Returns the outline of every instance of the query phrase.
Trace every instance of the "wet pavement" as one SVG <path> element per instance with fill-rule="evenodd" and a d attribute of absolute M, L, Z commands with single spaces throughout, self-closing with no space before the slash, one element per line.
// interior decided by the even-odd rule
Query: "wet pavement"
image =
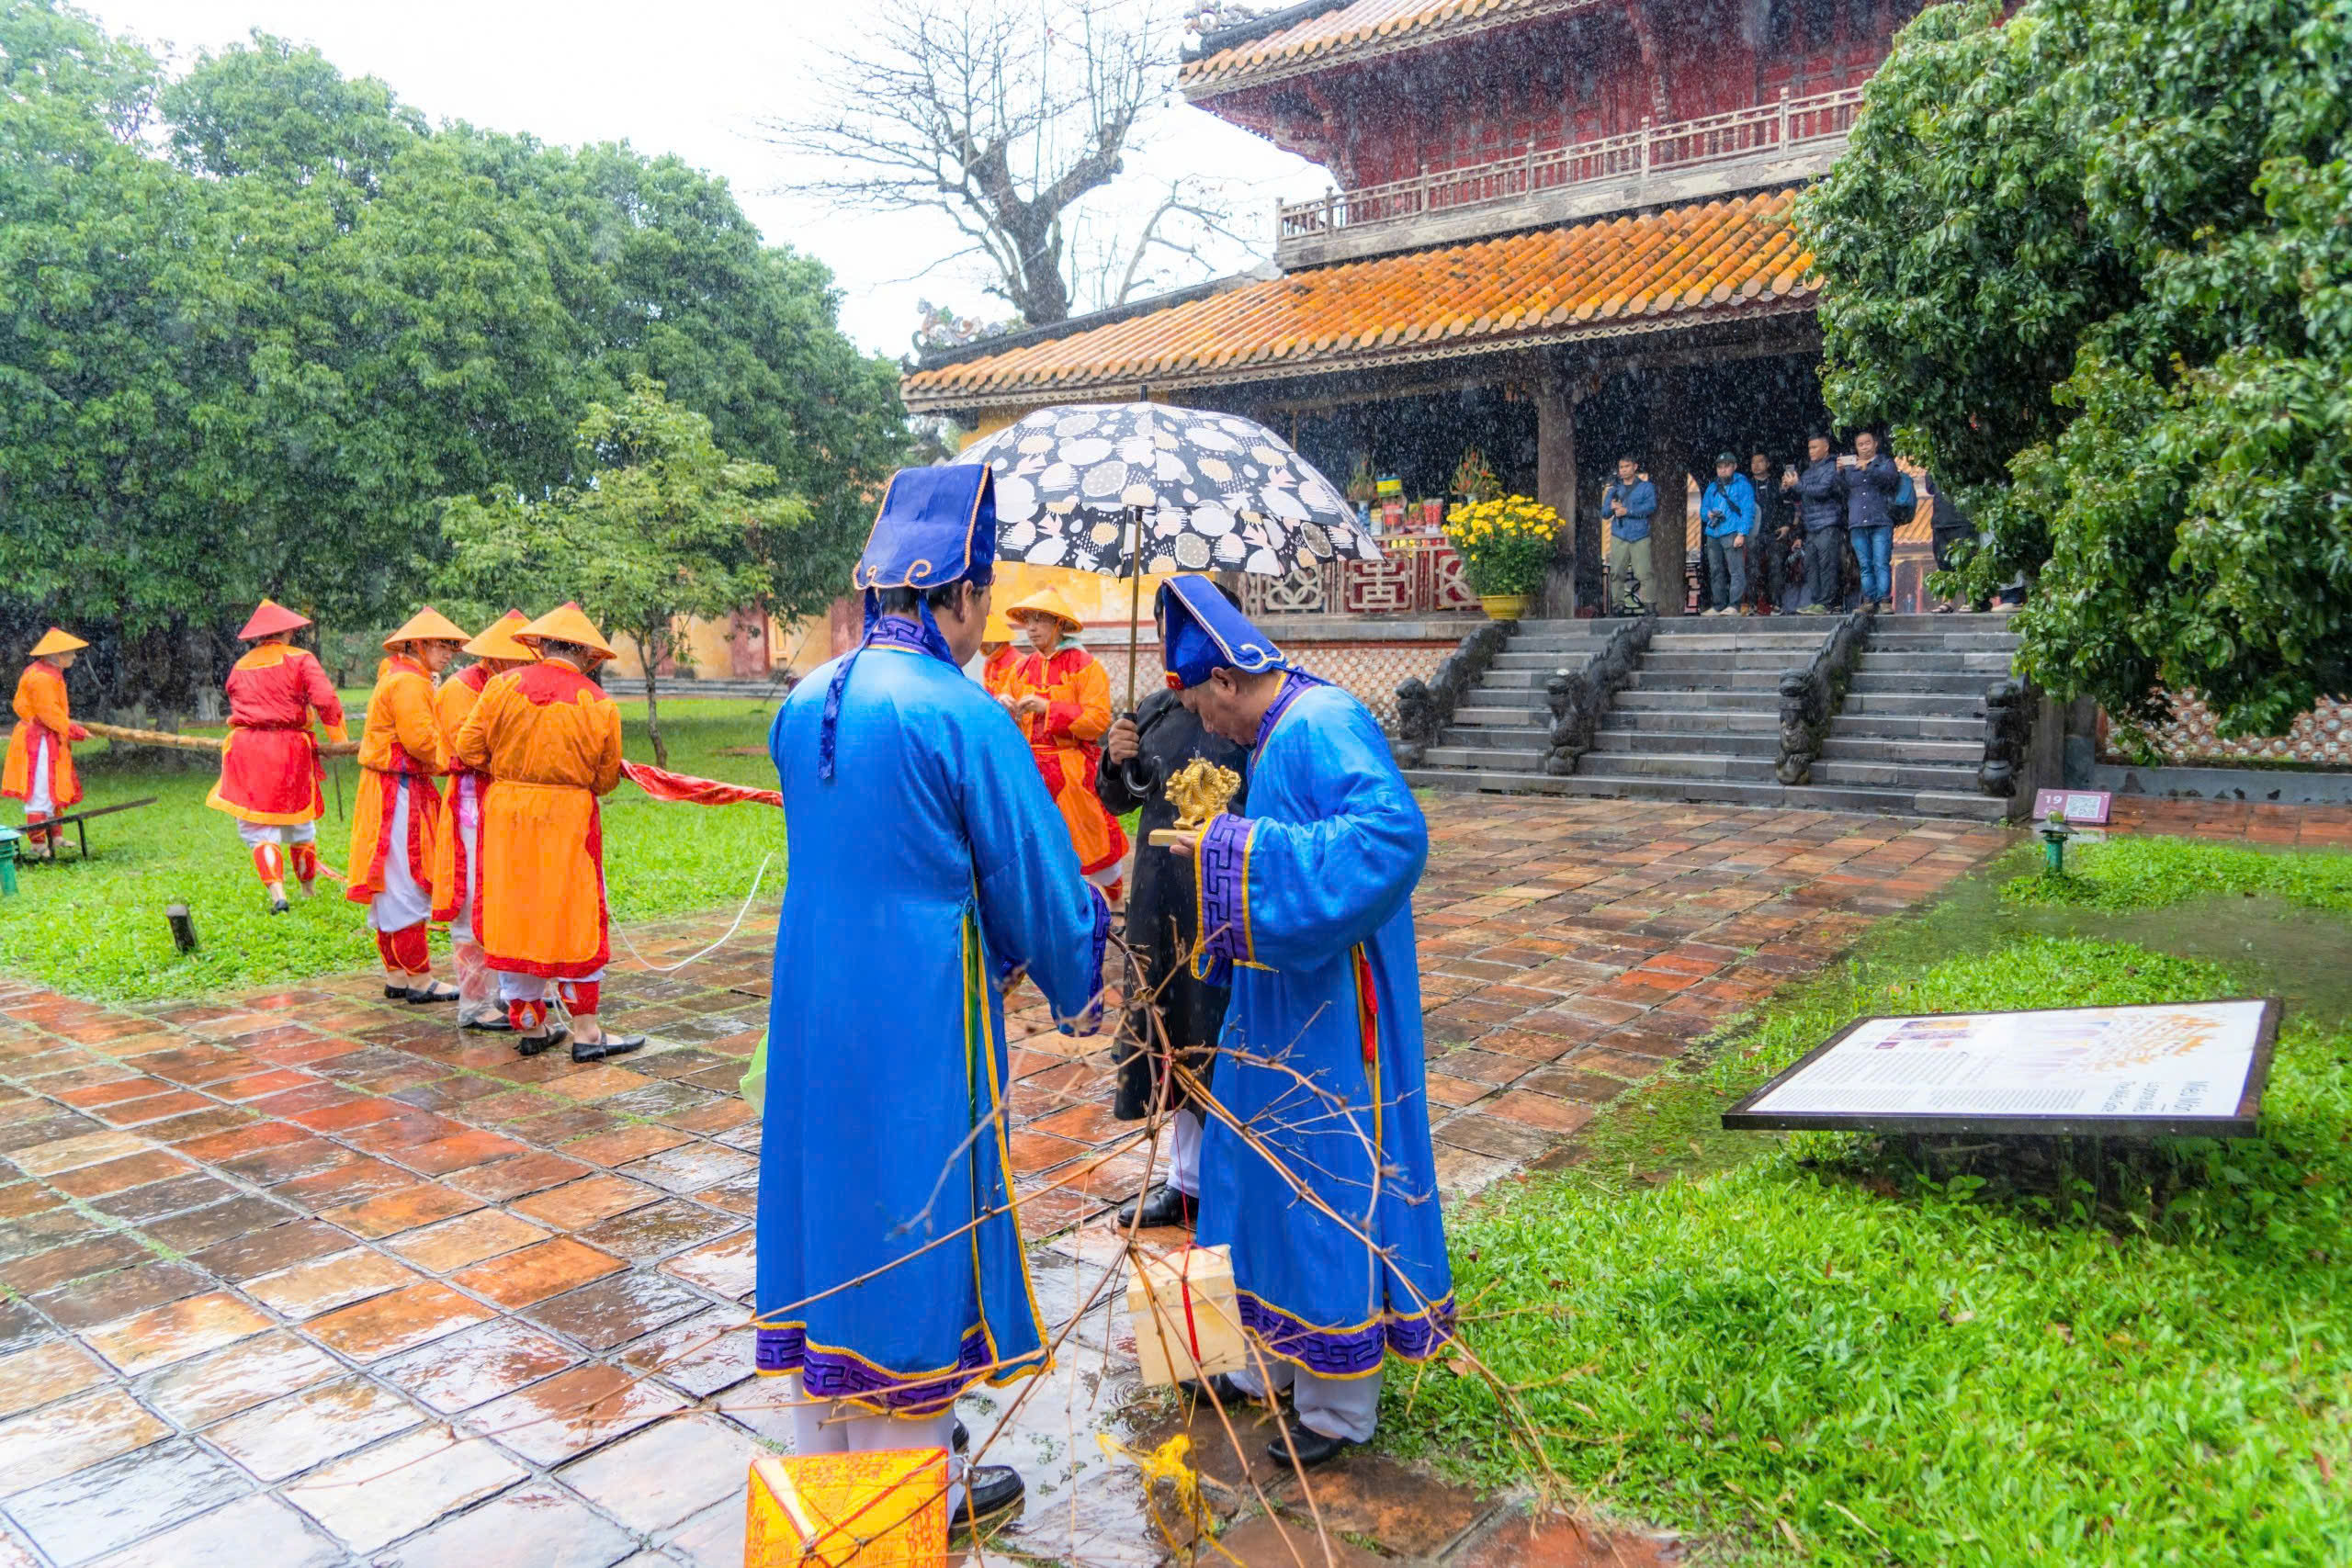
<path fill-rule="evenodd" d="M 759 1126 L 733 1089 L 763 1021 L 767 937 L 755 929 L 673 976 L 618 965 L 606 989 L 614 1022 L 655 1035 L 656 1048 L 613 1065 L 519 1059 L 495 1036 L 458 1034 L 447 1012 L 384 1002 L 374 976 L 352 976 L 201 1004 L 109 1008 L 0 980 L 0 1565 L 540 1563 L 551 1567 L 741 1562 L 747 1461 L 785 1437 L 777 1385 L 752 1378 L 747 1328 Z M 1417 902 L 1441 1176 L 1456 1200 L 1557 1151 L 1599 1109 L 1734 1012 L 2013 841 L 2006 830 L 1943 822 L 1629 804 L 1452 796 L 1430 802 L 1433 856 Z M 1105 1209 L 1145 1176 L 1135 1127 L 1112 1121 L 1101 1045 L 1057 1036 L 1016 1013 L 1012 1142 L 1041 1303 L 1068 1335 L 1055 1372 L 967 1404 L 985 1461 L 1021 1466 L 1032 1497 L 1000 1550 L 1076 1563 L 1154 1563 L 1169 1553 L 1134 1466 L 1097 1438 L 1150 1451 L 1178 1431 L 1172 1406 L 1138 1390 Z M 1337 1560 L 1438 1559 L 1462 1563 L 1664 1561 L 1657 1540 L 1599 1538 L 1361 1454 L 1318 1475 L 1312 1499 L 1263 1464 L 1243 1472 L 1222 1428 L 1192 1433 L 1224 1545 L 1246 1564 L 1313 1560 L 1318 1513 Z M 631 931 L 648 963 L 671 964 L 722 935 L 731 912 Z"/>

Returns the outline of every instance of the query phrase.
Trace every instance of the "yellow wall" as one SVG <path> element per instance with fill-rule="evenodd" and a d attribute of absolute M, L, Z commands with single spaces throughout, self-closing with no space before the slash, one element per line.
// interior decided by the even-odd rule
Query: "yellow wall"
<path fill-rule="evenodd" d="M 1131 579 L 1107 577 L 1064 568 L 1038 567 L 1018 562 L 999 562 L 991 604 L 1001 612 L 1041 588 L 1050 587 L 1061 594 L 1091 632 L 1106 625 L 1125 629 L 1129 624 L 1131 599 L 1136 589 Z M 961 445 L 963 449 L 1009 425 L 1031 411 L 1025 406 L 987 411 Z M 1151 615 L 1158 589 L 1166 575 L 1145 574 L 1139 588 L 1139 616 L 1142 639 L 1156 645 Z"/>

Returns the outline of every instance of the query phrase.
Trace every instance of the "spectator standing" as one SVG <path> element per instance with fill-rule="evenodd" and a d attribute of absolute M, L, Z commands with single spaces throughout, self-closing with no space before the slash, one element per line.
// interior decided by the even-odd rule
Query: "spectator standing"
<path fill-rule="evenodd" d="M 1917 477 L 1917 483 L 1925 491 L 1923 502 L 1929 509 L 1930 539 L 1935 567 L 1939 572 L 1956 570 L 1955 546 L 1975 539 L 1976 528 L 1953 498 L 1923 471 Z M 1960 608 L 1962 601 L 1955 596 L 1939 604 L 1935 613 L 1949 614 Z"/>
<path fill-rule="evenodd" d="M 1751 596 L 1757 614 L 1767 614 L 1781 604 L 1786 559 L 1781 530 L 1789 512 L 1774 481 L 1770 458 L 1759 450 L 1749 458 L 1748 479 L 1756 510 L 1755 528 L 1749 542 L 1747 560 Z"/>
<path fill-rule="evenodd" d="M 1758 527 L 1756 493 L 1748 479 L 1738 473 L 1735 454 L 1724 450 L 1716 458 L 1714 479 L 1702 492 L 1701 509 L 1703 521 L 1702 555 L 1711 606 L 1704 615 L 1746 615 L 1747 547 Z"/>
<path fill-rule="evenodd" d="M 1657 570 L 1649 536 L 1658 501 L 1652 482 L 1640 475 L 1636 459 L 1622 456 L 1617 463 L 1617 477 L 1604 489 L 1600 511 L 1610 529 L 1609 567 L 1610 607 L 1612 614 L 1643 614 L 1654 607 L 1657 601 Z"/>
<path fill-rule="evenodd" d="M 1850 458 L 1840 458 L 1840 486 L 1846 500 L 1848 531 L 1859 560 L 1861 603 L 1883 611 L 1892 608 L 1891 556 L 1894 521 L 1889 509 L 1904 481 L 1892 458 L 1882 453 L 1875 434 L 1865 430 L 1855 436 L 1855 450 Z"/>
<path fill-rule="evenodd" d="M 1800 614 L 1827 615 L 1839 597 L 1839 566 L 1845 545 L 1847 512 L 1840 461 L 1831 456 L 1831 442 L 1825 434 L 1808 437 L 1806 465 L 1801 473 L 1784 473 L 1781 486 L 1785 496 L 1792 491 L 1804 533 L 1805 603 Z"/>

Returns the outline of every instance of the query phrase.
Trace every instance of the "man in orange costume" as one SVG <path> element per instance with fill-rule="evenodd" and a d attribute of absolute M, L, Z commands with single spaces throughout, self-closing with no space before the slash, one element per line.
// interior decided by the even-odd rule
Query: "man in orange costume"
<path fill-rule="evenodd" d="M 291 633 L 311 624 L 310 619 L 265 598 L 238 636 L 254 646 L 234 664 L 225 684 L 230 705 L 231 733 L 222 755 L 220 778 L 205 803 L 235 818 L 276 914 L 287 910 L 285 881 L 289 863 L 303 893 L 312 893 L 319 867 L 315 843 L 317 819 L 323 815 L 322 768 L 310 722 L 314 712 L 332 741 L 346 740 L 344 712 L 331 682 L 313 655 L 290 644 Z"/>
<path fill-rule="evenodd" d="M 1103 739 L 1112 721 L 1108 672 L 1075 638 L 1081 624 L 1057 592 L 1049 588 L 1037 591 L 1005 611 L 1006 618 L 1027 640 L 990 689 L 1023 728 L 1046 784 L 1069 829 L 1083 874 L 1115 903 L 1123 894 L 1121 867 L 1129 847 L 1120 823 L 1109 815 L 1094 791 Z"/>
<path fill-rule="evenodd" d="M 511 609 L 489 628 L 463 646 L 475 661 L 437 687 L 436 705 L 442 735 L 453 750 L 445 756 L 449 776 L 444 829 L 436 842 L 433 868 L 433 919 L 448 923 L 458 991 L 458 1022 L 463 1029 L 503 1033 L 513 1029 L 471 920 L 478 875 L 482 794 L 489 778 L 453 757 L 454 741 L 492 677 L 536 661 L 536 653 L 512 637 L 528 620 L 519 610 Z"/>
<path fill-rule="evenodd" d="M 645 1038 L 609 1035 L 599 1021 L 600 985 L 610 952 L 598 799 L 618 784 L 622 728 L 617 708 L 587 673 L 615 652 L 576 604 L 567 604 L 516 630 L 515 640 L 537 650 L 540 662 L 490 680 L 454 741 L 456 761 L 491 777 L 483 795 L 479 874 L 471 926 L 499 979 L 520 1055 L 536 1056 L 563 1037 L 549 1029 L 545 989 L 552 978 L 570 1014 L 572 1060 L 597 1061 L 640 1048 Z"/>
<path fill-rule="evenodd" d="M 1017 657 L 1012 646 L 1013 640 L 1012 627 L 1002 613 L 991 611 L 985 624 L 980 646 L 981 662 L 979 680 L 990 695 L 1002 695 L 1007 676 Z"/>
<path fill-rule="evenodd" d="M 431 975 L 426 925 L 433 910 L 429 882 L 439 840 L 446 831 L 435 776 L 445 770 L 447 740 L 439 722 L 433 680 L 454 658 L 467 635 L 428 605 L 389 637 L 365 715 L 357 756 L 361 777 L 352 813 L 346 898 L 370 906 L 367 922 L 373 931 L 384 971 L 386 998 L 418 1005 L 454 1001 L 459 994 Z"/>
<path fill-rule="evenodd" d="M 34 645 L 15 693 L 13 707 L 18 722 L 13 730 L 0 775 L 0 795 L 25 802 L 26 853 L 28 859 L 47 860 L 53 857 L 57 830 L 38 826 L 79 802 L 83 794 L 69 743 L 88 739 L 88 732 L 72 721 L 64 676 L 87 643 L 53 626 Z"/>

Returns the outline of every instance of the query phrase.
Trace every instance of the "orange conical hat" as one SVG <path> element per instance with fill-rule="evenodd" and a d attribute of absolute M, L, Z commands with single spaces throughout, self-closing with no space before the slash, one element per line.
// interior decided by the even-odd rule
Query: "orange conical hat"
<path fill-rule="evenodd" d="M 428 641 L 447 641 L 463 645 L 469 636 L 431 606 L 426 604 L 385 639 L 382 646 L 389 650 L 403 643 Z"/>
<path fill-rule="evenodd" d="M 1001 642 L 1008 643 L 1015 639 L 1013 631 L 1003 612 L 992 610 L 987 618 L 982 637 L 983 642 Z"/>
<path fill-rule="evenodd" d="M 253 640 L 311 625 L 311 619 L 279 604 L 273 600 L 265 597 L 238 635 L 239 640 Z"/>
<path fill-rule="evenodd" d="M 1061 623 L 1069 633 L 1075 634 L 1082 628 L 1082 623 L 1057 591 L 1050 587 L 1042 587 L 1004 611 L 1008 620 L 1016 621 L 1029 615 L 1039 614 L 1052 616 Z"/>
<path fill-rule="evenodd" d="M 514 633 L 528 624 L 528 618 L 518 609 L 511 609 L 465 645 L 462 651 L 476 658 L 505 660 L 526 662 L 535 660 L 537 657 L 536 650 L 514 640 Z"/>
<path fill-rule="evenodd" d="M 53 626 L 29 649 L 29 657 L 37 658 L 80 649 L 89 646 L 86 642 L 65 632 L 61 628 Z"/>
<path fill-rule="evenodd" d="M 571 643 L 585 648 L 605 659 L 614 658 L 617 655 L 575 602 L 568 602 L 512 633 L 518 641 L 527 643 L 543 638 Z"/>

